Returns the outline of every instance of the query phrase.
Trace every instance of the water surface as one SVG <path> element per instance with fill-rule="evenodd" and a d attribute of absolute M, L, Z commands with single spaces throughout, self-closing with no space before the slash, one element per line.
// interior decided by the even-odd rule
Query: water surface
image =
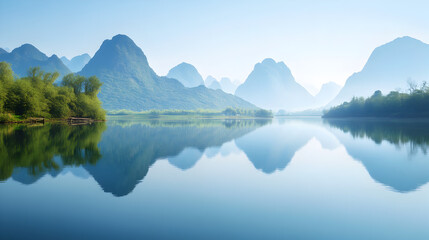
<path fill-rule="evenodd" d="M 89 239 L 93 238 L 120 239 L 164 238 L 183 239 L 197 238 L 202 239 L 429 239 L 429 157 L 427 152 L 429 144 L 429 123 L 423 121 L 365 120 L 323 120 L 319 118 L 282 118 L 271 120 L 214 120 L 190 119 L 185 121 L 112 118 L 108 122 L 84 126 L 51 125 L 39 126 L 0 126 L 0 239 Z"/>

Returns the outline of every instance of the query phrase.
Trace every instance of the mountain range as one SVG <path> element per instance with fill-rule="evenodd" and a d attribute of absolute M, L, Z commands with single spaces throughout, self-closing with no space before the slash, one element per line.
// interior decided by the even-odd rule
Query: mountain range
<path fill-rule="evenodd" d="M 99 96 L 104 108 L 108 110 L 112 110 L 125 109 L 137 111 L 156 109 L 224 109 L 228 107 L 252 109 L 257 108 L 252 104 L 238 97 L 225 93 L 222 91 L 209 89 L 202 85 L 190 88 L 185 87 L 182 83 L 175 79 L 167 77 L 161 77 L 156 74 L 149 65 L 146 57 L 141 49 L 128 37 L 124 35 L 116 35 L 110 40 L 105 40 L 99 49 L 88 63 L 78 74 L 85 76 L 97 76 L 103 84 Z M 188 64 L 179 64 L 179 70 L 183 67 L 189 70 Z"/>
<path fill-rule="evenodd" d="M 350 76 L 342 89 L 334 83 L 328 83 L 323 85 L 319 93 L 314 97 L 295 80 L 289 68 L 282 62 L 278 62 L 268 58 L 256 64 L 244 83 L 239 86 L 228 78 L 222 78 L 219 82 L 213 76 L 208 76 L 205 82 L 195 67 L 188 63 L 181 63 L 170 70 L 166 77 L 160 77 L 152 70 L 143 52 L 131 39 L 124 35 L 118 35 L 109 40 L 105 40 L 92 59 L 86 54 L 74 57 L 70 60 L 64 57 L 60 59 L 55 55 L 49 57 L 30 44 L 25 44 L 9 52 L 0 48 L 0 61 L 5 61 L 11 64 L 12 69 L 18 77 L 26 76 L 29 68 L 38 66 L 46 72 L 56 71 L 60 73 L 59 80 L 65 75 L 72 72 L 77 72 L 85 76 L 97 75 L 103 83 L 99 96 L 103 103 L 103 107 L 108 110 L 127 109 L 137 111 L 153 109 L 195 109 L 199 108 L 222 109 L 227 107 L 250 108 L 260 107 L 275 110 L 298 111 L 311 108 L 329 107 L 337 105 L 354 97 L 367 97 L 373 94 L 375 90 L 381 90 L 385 94 L 393 90 L 408 91 L 408 82 L 421 83 L 429 80 L 429 45 L 411 37 L 402 37 L 376 48 L 372 53 L 361 71 Z"/>
<path fill-rule="evenodd" d="M 353 96 L 360 97 L 370 97 L 376 90 L 380 90 L 385 94 L 396 90 L 407 91 L 408 87 L 408 80 L 417 84 L 425 81 L 429 81 L 429 45 L 419 40 L 407 36 L 398 38 L 393 41 L 376 48 L 372 53 L 361 71 L 350 76 L 347 80 L 343 88 L 335 98 L 330 102 L 328 106 L 334 106 L 350 100 Z"/>
<path fill-rule="evenodd" d="M 64 56 L 60 58 L 63 63 L 73 72 L 78 72 L 88 63 L 91 58 L 87 53 L 73 57 L 71 60 L 68 59 Z"/>
<path fill-rule="evenodd" d="M 67 74 L 72 73 L 55 54 L 49 57 L 44 54 L 31 44 L 25 44 L 15 49 L 9 53 L 4 50 L 0 50 L 0 62 L 3 61 L 10 63 L 12 69 L 15 74 L 19 77 L 23 77 L 27 76 L 28 71 L 30 67 L 40 67 L 42 71 L 48 72 L 52 72 L 57 71 L 60 75 L 58 79 L 60 79 Z"/>
<path fill-rule="evenodd" d="M 228 78 L 224 77 L 219 81 L 212 76 L 209 75 L 206 79 L 205 82 L 205 86 L 212 89 L 220 89 L 226 93 L 233 94 L 234 94 L 237 87 L 238 86 L 234 83 Z"/>

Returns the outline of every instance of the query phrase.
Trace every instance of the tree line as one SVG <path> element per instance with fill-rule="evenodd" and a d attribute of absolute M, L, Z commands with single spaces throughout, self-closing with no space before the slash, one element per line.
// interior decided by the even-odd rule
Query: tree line
<path fill-rule="evenodd" d="M 15 78 L 12 70 L 9 64 L 5 62 L 0 62 L 0 122 L 9 122 L 32 117 L 55 118 L 61 119 L 71 117 L 86 117 L 98 120 L 105 120 L 105 111 L 101 108 L 101 103 L 97 95 L 102 84 L 97 77 L 93 76 L 88 78 L 73 74 L 66 75 L 58 85 L 55 82 L 59 76 L 58 72 L 52 73 L 46 73 L 38 67 L 30 68 L 26 77 L 20 78 Z"/>
<path fill-rule="evenodd" d="M 332 108 L 323 115 L 324 118 L 349 117 L 379 117 L 402 118 L 425 118 L 429 117 L 429 86 L 424 82 L 419 88 L 414 84 L 410 84 L 409 93 L 401 93 L 397 91 L 393 91 L 386 95 L 384 95 L 379 91 L 375 91 L 371 97 L 365 99 L 361 97 L 359 98 L 353 98 L 350 102 L 346 102 L 338 106 Z"/>

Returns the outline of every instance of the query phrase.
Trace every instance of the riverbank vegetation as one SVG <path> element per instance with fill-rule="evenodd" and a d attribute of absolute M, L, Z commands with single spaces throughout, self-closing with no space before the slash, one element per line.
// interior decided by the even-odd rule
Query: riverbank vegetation
<path fill-rule="evenodd" d="M 24 121 L 29 118 L 63 119 L 71 117 L 82 117 L 91 118 L 95 120 L 105 120 L 105 112 L 101 107 L 101 103 L 98 98 L 97 94 L 102 84 L 97 77 L 94 76 L 87 78 L 73 74 L 66 75 L 58 85 L 54 83 L 60 74 L 56 73 L 46 73 L 42 71 L 38 67 L 29 69 L 27 76 L 22 78 L 15 78 L 12 70 L 9 64 L 5 62 L 0 62 L 0 122 L 17 122 Z"/>
<path fill-rule="evenodd" d="M 217 110 L 202 109 L 194 110 L 153 110 L 137 112 L 128 110 L 124 110 L 108 111 L 107 114 L 110 115 L 136 115 L 149 117 L 153 118 L 166 117 L 178 117 L 182 116 L 187 117 L 193 116 L 194 117 L 217 117 L 236 118 L 245 117 L 268 118 L 272 118 L 273 116 L 272 112 L 267 110 L 261 109 L 254 110 L 252 109 L 245 109 L 227 108 L 223 111 Z"/>
<path fill-rule="evenodd" d="M 410 87 L 409 93 L 402 93 L 395 91 L 393 91 L 386 95 L 382 95 L 381 91 L 377 91 L 370 97 L 366 99 L 362 98 L 353 98 L 350 102 L 346 102 L 336 107 L 332 108 L 323 115 L 324 118 L 364 117 L 389 118 L 429 118 L 429 88 L 426 83 L 423 83 L 421 87 L 415 87 L 415 85 Z"/>

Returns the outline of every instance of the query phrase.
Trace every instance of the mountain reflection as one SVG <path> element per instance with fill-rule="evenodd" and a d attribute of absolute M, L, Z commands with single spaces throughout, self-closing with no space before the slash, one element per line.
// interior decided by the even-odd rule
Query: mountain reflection
<path fill-rule="evenodd" d="M 256 169 L 262 170 L 265 173 L 271 173 L 277 170 L 283 170 L 292 159 L 296 151 L 297 151 L 302 147 L 313 137 L 312 133 L 306 131 L 301 125 L 293 124 L 289 124 L 281 127 L 271 125 L 255 131 L 235 140 L 237 147 L 243 151 Z"/>
<path fill-rule="evenodd" d="M 374 180 L 401 192 L 414 191 L 429 181 L 429 160 L 427 154 L 429 142 L 429 123 L 421 121 L 359 121 L 307 119 L 277 119 L 273 125 L 270 120 L 210 120 L 198 119 L 177 121 L 154 119 L 149 120 L 135 119 L 122 120 L 118 117 L 107 122 L 81 126 L 71 126 L 59 124 L 53 124 L 42 126 L 27 126 L 7 125 L 0 126 L 0 180 L 13 179 L 24 184 L 31 184 L 47 174 L 53 177 L 69 172 L 79 177 L 86 178 L 90 176 L 98 183 L 103 190 L 117 196 L 127 195 L 144 179 L 150 168 L 157 160 L 164 159 L 177 168 L 183 170 L 191 169 L 204 156 L 210 158 L 220 154 L 224 157 L 233 152 L 242 151 L 255 168 L 268 174 L 285 169 L 299 149 L 303 148 L 312 138 L 316 138 L 324 149 L 333 150 L 343 145 L 350 156 L 361 162 Z"/>
<path fill-rule="evenodd" d="M 36 181 L 47 173 L 54 176 L 60 173 L 65 166 L 77 166 L 94 164 L 102 157 L 97 146 L 103 132 L 106 128 L 105 123 L 96 123 L 91 125 L 74 126 L 70 126 L 62 124 L 56 124 L 41 126 L 17 125 L 4 125 L 0 126 L 0 180 L 5 180 L 11 177 L 16 180 L 25 184 L 30 184 Z"/>
<path fill-rule="evenodd" d="M 279 124 L 274 124 L 264 127 L 235 140 L 237 147 L 243 151 L 255 167 L 265 173 L 269 174 L 274 172 L 283 170 L 287 166 L 294 156 L 297 151 L 303 147 L 313 138 L 317 138 L 321 144 L 323 148 L 330 149 L 337 147 L 337 141 L 332 135 L 323 128 L 319 126 L 320 120 L 315 118 L 305 119 L 291 119 L 281 118 L 277 120 Z"/>
<path fill-rule="evenodd" d="M 416 190 L 421 186 L 429 182 L 429 160 L 427 153 L 429 142 L 429 122 L 418 120 L 342 120 L 325 120 L 325 123 L 334 128 L 341 130 L 343 134 L 336 133 L 336 136 L 344 146 L 349 154 L 354 158 L 361 161 L 373 179 L 400 192 L 407 192 Z"/>
<path fill-rule="evenodd" d="M 116 196 L 123 196 L 129 194 L 146 175 L 151 165 L 158 159 L 168 159 L 169 163 L 183 170 L 193 167 L 203 154 L 206 149 L 219 149 L 222 144 L 244 135 L 263 125 L 267 124 L 271 120 L 201 120 L 180 121 L 148 120 L 144 121 L 114 120 L 108 122 L 108 127 L 103 123 L 80 126 L 55 125 L 37 126 L 1 126 L 0 131 L 0 180 L 11 178 L 25 184 L 31 184 L 35 182 L 46 174 L 54 177 L 61 173 L 67 166 L 80 167 L 82 168 L 67 168 L 67 171 L 77 176 L 85 176 L 81 169 L 85 169 L 99 184 L 105 192 L 109 192 Z"/>
<path fill-rule="evenodd" d="M 124 196 L 131 192 L 135 187 L 147 174 L 150 166 L 158 159 L 168 158 L 168 161 L 173 165 L 183 170 L 191 168 L 201 157 L 205 149 L 211 147 L 219 147 L 224 143 L 246 134 L 268 122 L 257 122 L 253 120 L 197 120 L 193 121 L 141 121 L 137 122 L 127 121 L 113 121 L 104 134 L 99 146 L 104 158 L 95 165 L 84 165 L 85 169 L 89 172 L 100 185 L 104 191 L 109 192 L 116 196 Z"/>

